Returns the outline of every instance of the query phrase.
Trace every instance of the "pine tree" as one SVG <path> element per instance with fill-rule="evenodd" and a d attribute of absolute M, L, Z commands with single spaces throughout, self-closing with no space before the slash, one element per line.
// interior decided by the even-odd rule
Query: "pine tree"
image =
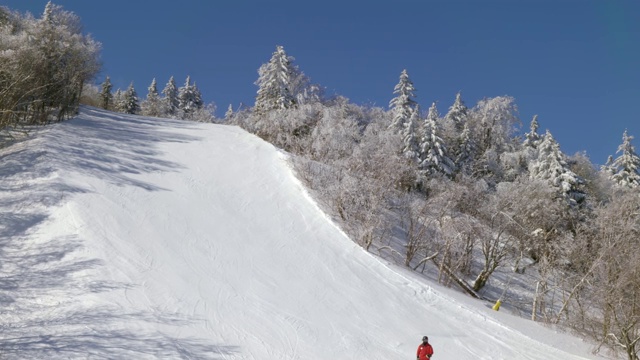
<path fill-rule="evenodd" d="M 164 104 L 166 112 L 169 117 L 175 117 L 178 112 L 179 106 L 178 94 L 178 90 L 176 86 L 175 81 L 173 76 L 171 76 L 165 87 L 162 92 L 164 96 Z"/>
<path fill-rule="evenodd" d="M 603 170 L 610 178 L 614 173 L 615 175 L 616 170 L 613 166 L 614 159 L 612 155 L 609 155 L 605 164 L 601 168 L 602 172 Z"/>
<path fill-rule="evenodd" d="M 420 124 L 419 111 L 419 106 L 416 106 L 412 111 L 412 113 L 408 120 L 404 125 L 404 128 L 402 133 L 403 139 L 403 147 L 402 152 L 405 157 L 411 160 L 417 164 L 420 160 L 420 141 L 419 128 Z"/>
<path fill-rule="evenodd" d="M 112 86 L 109 76 L 107 76 L 101 87 L 101 91 L 100 95 L 101 103 L 102 108 L 108 110 L 113 103 Z"/>
<path fill-rule="evenodd" d="M 524 146 L 536 149 L 538 145 L 541 140 L 541 138 L 537 131 L 539 127 L 537 119 L 539 115 L 534 115 L 530 125 L 530 132 L 526 133 L 525 135 L 525 139 L 523 143 Z"/>
<path fill-rule="evenodd" d="M 450 107 L 448 112 L 445 116 L 445 126 L 449 126 L 453 128 L 456 132 L 460 133 L 463 129 L 467 121 L 468 115 L 468 109 L 464 103 L 461 97 L 461 93 L 457 92 L 455 100 L 452 106 Z"/>
<path fill-rule="evenodd" d="M 421 160 L 419 167 L 428 175 L 439 173 L 449 176 L 454 173 L 455 165 L 450 158 L 445 145 L 439 134 L 438 122 L 439 117 L 435 102 L 434 102 L 429 109 L 427 117 L 423 123 L 422 139 L 420 144 Z"/>
<path fill-rule="evenodd" d="M 234 113 L 232 104 L 229 104 L 228 108 L 224 116 L 226 121 L 228 121 L 233 117 Z"/>
<path fill-rule="evenodd" d="M 610 167 L 612 174 L 610 178 L 616 182 L 620 186 L 636 188 L 640 185 L 640 175 L 638 171 L 640 167 L 640 157 L 636 154 L 634 146 L 631 143 L 634 137 L 627 134 L 627 130 L 625 130 L 622 137 L 623 141 L 621 145 L 618 148 L 616 154 L 620 153 L 620 156 L 610 163 Z"/>
<path fill-rule="evenodd" d="M 164 115 L 164 111 L 162 101 L 159 95 L 157 88 L 157 83 L 155 78 L 154 78 L 148 89 L 147 97 L 141 104 L 141 111 L 143 115 L 149 116 L 160 117 Z"/>
<path fill-rule="evenodd" d="M 45 9 L 43 13 L 42 19 L 46 22 L 51 23 L 53 19 L 52 17 L 54 5 L 52 5 L 54 4 L 50 1 L 49 0 L 45 6 Z"/>
<path fill-rule="evenodd" d="M 258 71 L 259 77 L 255 84 L 259 87 L 256 98 L 255 109 L 256 113 L 264 113 L 273 110 L 279 110 L 291 108 L 297 105 L 296 96 L 292 91 L 292 83 L 299 75 L 299 71 L 292 63 L 294 59 L 286 54 L 282 46 L 277 46 L 276 50 L 273 54 L 269 62 L 261 66 Z"/>
<path fill-rule="evenodd" d="M 459 143 L 457 147 L 458 151 L 455 155 L 455 164 L 458 169 L 466 169 L 468 164 L 472 162 L 476 148 L 470 129 L 469 124 L 465 123 L 461 134 L 459 138 Z"/>
<path fill-rule="evenodd" d="M 184 111 L 190 107 L 192 101 L 191 86 L 191 80 L 189 74 L 185 80 L 185 84 L 182 87 L 178 88 L 178 104 L 179 109 Z"/>
<path fill-rule="evenodd" d="M 471 152 L 463 155 L 462 153 L 470 149 L 464 149 L 461 147 L 469 145 L 471 134 L 468 124 L 469 110 L 464 103 L 461 97 L 461 93 L 458 91 L 454 102 L 447 113 L 444 118 L 442 129 L 442 137 L 444 142 L 449 145 L 449 152 L 452 158 L 455 159 L 456 167 L 460 169 L 462 168 L 458 162 L 464 158 L 463 162 L 469 160 L 467 156 L 471 156 Z M 463 133 L 466 127 L 467 132 Z"/>
<path fill-rule="evenodd" d="M 559 144 L 555 140 L 549 131 L 547 130 L 542 140 L 538 146 L 538 154 L 537 159 L 533 160 L 529 166 L 530 178 L 544 180 L 559 191 L 557 192 L 572 205 L 582 202 L 585 197 L 584 192 L 580 189 L 583 184 L 583 180 L 570 169 L 565 159 L 565 155 L 561 152 Z"/>
<path fill-rule="evenodd" d="M 113 109 L 118 112 L 125 112 L 126 105 L 125 101 L 124 92 L 120 89 L 118 88 L 114 94 L 113 99 Z"/>
<path fill-rule="evenodd" d="M 204 101 L 203 101 L 201 92 L 197 86 L 196 82 L 194 82 L 192 88 L 192 94 L 193 108 L 196 110 L 202 109 L 204 105 Z"/>
<path fill-rule="evenodd" d="M 388 127 L 394 130 L 400 133 L 404 128 L 406 123 L 415 112 L 417 102 L 413 99 L 414 97 L 415 88 L 408 75 L 406 69 L 401 72 L 399 83 L 394 88 L 394 94 L 398 95 L 390 101 L 389 105 L 393 115 L 392 123 Z"/>
<path fill-rule="evenodd" d="M 140 109 L 137 94 L 134 87 L 132 82 L 127 89 L 124 94 L 123 99 L 123 112 L 129 114 L 137 114 Z"/>
<path fill-rule="evenodd" d="M 201 93 L 196 84 L 191 82 L 190 76 L 187 76 L 184 86 L 178 89 L 178 106 L 180 117 L 184 119 L 192 119 L 193 114 L 195 113 L 203 107 L 203 102 Z"/>

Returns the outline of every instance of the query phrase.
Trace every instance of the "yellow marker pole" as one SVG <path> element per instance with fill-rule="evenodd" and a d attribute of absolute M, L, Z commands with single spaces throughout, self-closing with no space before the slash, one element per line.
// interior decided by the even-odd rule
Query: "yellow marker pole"
<path fill-rule="evenodd" d="M 502 300 L 498 299 L 492 308 L 493 310 L 498 311 L 501 305 L 501 301 Z"/>

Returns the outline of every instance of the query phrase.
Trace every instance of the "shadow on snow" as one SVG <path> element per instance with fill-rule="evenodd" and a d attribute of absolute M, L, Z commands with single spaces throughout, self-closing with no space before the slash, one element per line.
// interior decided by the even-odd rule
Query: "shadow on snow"
<path fill-rule="evenodd" d="M 161 119 L 138 119 L 129 122 L 126 115 L 107 114 L 98 109 L 85 108 L 82 115 L 66 123 L 39 130 L 39 136 L 13 145 L 0 151 L 0 359 L 109 358 L 178 358 L 219 359 L 239 351 L 237 347 L 213 344 L 207 339 L 173 337 L 158 331 L 126 329 L 128 323 L 145 323 L 179 326 L 201 321 L 182 314 L 167 314 L 155 309 L 132 313 L 120 308 L 78 301 L 79 297 L 113 291 L 127 289 L 129 284 L 91 280 L 90 274 L 102 266 L 101 260 L 86 258 L 83 254 L 83 240 L 74 236 L 29 238 L 49 217 L 51 207 L 61 205 L 66 197 L 92 191 L 86 184 L 69 185 L 60 181 L 59 175 L 76 173 L 105 180 L 117 186 L 134 186 L 150 191 L 165 191 L 159 187 L 134 178 L 135 174 L 177 171 L 180 165 L 162 159 L 154 144 L 165 142 L 188 142 L 198 140 L 193 136 L 164 132 L 159 125 L 170 125 L 175 128 L 188 128 L 194 125 L 184 121 Z"/>

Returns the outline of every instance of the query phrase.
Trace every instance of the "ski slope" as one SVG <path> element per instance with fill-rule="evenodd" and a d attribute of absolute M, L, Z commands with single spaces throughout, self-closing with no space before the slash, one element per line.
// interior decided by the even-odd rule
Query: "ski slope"
<path fill-rule="evenodd" d="M 404 268 L 389 264 L 357 247 L 317 206 L 291 171 L 286 155 L 260 139 L 236 127 L 115 114 L 85 107 L 77 118 L 38 130 L 27 140 L 0 150 L 0 359 L 364 359 L 413 359 L 422 335 L 428 335 L 435 351 L 434 359 L 576 360 L 593 358 L 590 345 L 578 339 L 490 308 L 490 304 L 475 301 L 457 292 L 429 282 Z"/>

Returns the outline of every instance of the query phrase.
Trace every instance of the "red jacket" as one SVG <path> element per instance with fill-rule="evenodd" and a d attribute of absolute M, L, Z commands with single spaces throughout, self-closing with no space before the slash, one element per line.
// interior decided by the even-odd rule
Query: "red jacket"
<path fill-rule="evenodd" d="M 417 350 L 417 359 L 420 360 L 428 360 L 433 354 L 433 349 L 431 345 L 427 343 L 428 344 L 421 343 Z"/>

